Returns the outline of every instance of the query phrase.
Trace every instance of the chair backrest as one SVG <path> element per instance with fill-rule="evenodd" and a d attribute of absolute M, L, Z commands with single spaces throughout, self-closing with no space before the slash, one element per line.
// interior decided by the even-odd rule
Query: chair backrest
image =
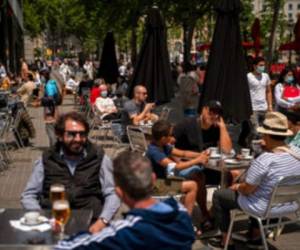
<path fill-rule="evenodd" d="M 170 112 L 171 111 L 170 108 L 166 107 L 164 107 L 161 112 L 159 118 L 159 120 L 164 120 L 164 121 L 168 120 Z"/>
<path fill-rule="evenodd" d="M 127 133 L 130 144 L 131 150 L 140 152 L 145 153 L 147 149 L 147 142 L 144 134 L 140 128 L 133 126 L 127 126 Z"/>
<path fill-rule="evenodd" d="M 295 175 L 297 176 L 292 176 L 280 177 L 280 178 L 277 184 L 274 188 L 268 205 L 268 209 L 266 211 L 265 217 L 269 217 L 269 216 L 271 212 L 272 208 L 286 204 L 296 202 L 299 206 L 300 204 L 300 175 Z"/>

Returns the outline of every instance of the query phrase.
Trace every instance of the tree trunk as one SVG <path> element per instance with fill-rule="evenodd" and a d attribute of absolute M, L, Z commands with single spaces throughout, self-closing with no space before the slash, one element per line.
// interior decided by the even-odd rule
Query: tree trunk
<path fill-rule="evenodd" d="M 132 27 L 131 40 L 131 62 L 133 66 L 135 65 L 137 58 L 137 38 L 136 27 Z"/>
<path fill-rule="evenodd" d="M 183 35 L 184 53 L 184 64 L 189 63 L 191 59 L 191 52 L 190 54 L 192 43 L 193 34 L 195 27 L 195 22 L 194 22 L 190 24 L 184 23 L 183 24 Z"/>
<path fill-rule="evenodd" d="M 267 56 L 267 63 L 270 68 L 271 63 L 272 63 L 275 46 L 275 38 L 276 30 L 278 22 L 279 13 L 281 4 L 281 0 L 274 0 L 273 5 L 273 14 L 271 27 L 269 40 L 268 44 L 269 50 Z"/>

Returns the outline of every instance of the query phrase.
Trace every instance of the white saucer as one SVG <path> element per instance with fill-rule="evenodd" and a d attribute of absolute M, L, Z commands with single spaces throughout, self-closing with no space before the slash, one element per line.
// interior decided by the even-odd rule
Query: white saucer
<path fill-rule="evenodd" d="M 209 156 L 211 157 L 209 158 L 216 159 L 221 158 L 221 154 L 214 154 Z"/>
<path fill-rule="evenodd" d="M 25 217 L 20 218 L 20 224 L 28 226 L 35 226 L 40 225 L 44 223 L 49 223 L 49 219 L 44 216 L 39 216 L 37 221 L 34 223 L 30 223 L 26 222 L 26 221 Z"/>
<path fill-rule="evenodd" d="M 250 155 L 246 157 L 242 157 L 242 160 L 252 160 L 254 158 L 252 157 L 254 156 Z"/>
<path fill-rule="evenodd" d="M 234 165 L 239 165 L 241 162 L 235 159 L 226 159 L 223 161 L 227 164 Z"/>

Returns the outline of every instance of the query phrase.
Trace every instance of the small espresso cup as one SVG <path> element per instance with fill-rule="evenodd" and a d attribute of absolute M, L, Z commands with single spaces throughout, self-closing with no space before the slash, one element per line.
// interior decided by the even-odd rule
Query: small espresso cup
<path fill-rule="evenodd" d="M 209 149 L 211 157 L 212 156 L 214 156 L 219 154 L 219 149 L 216 147 L 210 147 Z"/>
<path fill-rule="evenodd" d="M 241 154 L 243 158 L 246 158 L 250 156 L 250 149 L 248 148 L 242 148 L 241 150 Z"/>
<path fill-rule="evenodd" d="M 40 216 L 40 213 L 36 211 L 31 211 L 33 212 L 29 212 L 25 213 L 24 217 L 25 219 L 25 223 L 29 225 L 36 224 L 37 224 Z"/>

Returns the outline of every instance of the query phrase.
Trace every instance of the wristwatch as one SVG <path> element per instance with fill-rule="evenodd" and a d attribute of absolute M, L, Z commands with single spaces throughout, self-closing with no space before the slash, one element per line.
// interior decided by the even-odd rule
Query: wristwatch
<path fill-rule="evenodd" d="M 106 226 L 109 225 L 109 221 L 102 217 L 99 218 L 102 220 L 102 221 Z"/>

